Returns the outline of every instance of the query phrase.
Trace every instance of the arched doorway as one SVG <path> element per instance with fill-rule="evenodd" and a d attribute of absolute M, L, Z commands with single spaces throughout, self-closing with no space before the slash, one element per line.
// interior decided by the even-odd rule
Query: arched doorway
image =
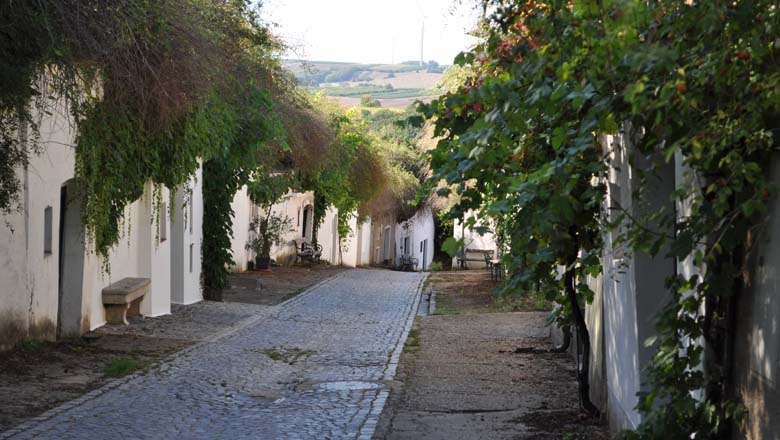
<path fill-rule="evenodd" d="M 302 230 L 301 228 L 303 238 L 310 242 L 312 240 L 313 230 L 313 205 L 309 204 L 303 208 L 303 217 Z"/>
<path fill-rule="evenodd" d="M 391 233 L 390 226 L 385 226 L 384 230 L 383 249 L 383 263 L 388 264 L 392 256 L 391 252 L 392 252 L 393 241 L 391 239 Z"/>
<path fill-rule="evenodd" d="M 57 337 L 73 337 L 81 335 L 84 327 L 88 328 L 88 322 L 84 322 L 82 313 L 83 291 L 84 256 L 84 234 L 81 219 L 81 212 L 83 197 L 80 187 L 74 178 L 64 183 L 60 192 L 59 252 L 58 312 L 57 319 Z"/>

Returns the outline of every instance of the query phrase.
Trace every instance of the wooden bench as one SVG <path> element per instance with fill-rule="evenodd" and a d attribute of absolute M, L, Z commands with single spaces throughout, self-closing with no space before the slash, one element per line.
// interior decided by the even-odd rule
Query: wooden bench
<path fill-rule="evenodd" d="M 415 271 L 418 264 L 418 259 L 414 257 L 407 255 L 400 255 L 400 269 L 403 271 Z"/>
<path fill-rule="evenodd" d="M 490 260 L 492 260 L 494 251 L 493 250 L 475 249 L 466 249 L 458 258 L 458 263 L 462 270 L 467 268 L 467 262 L 470 261 L 484 262 L 486 264 L 486 268 L 490 269 Z M 469 253 L 476 254 L 480 254 L 480 257 L 469 257 L 468 255 Z"/>
<path fill-rule="evenodd" d="M 148 293 L 150 286 L 150 278 L 124 278 L 119 281 L 112 284 L 102 290 L 102 299 L 105 309 L 107 323 L 128 325 L 127 316 L 135 316 L 140 315 L 140 304 L 144 296 Z"/>

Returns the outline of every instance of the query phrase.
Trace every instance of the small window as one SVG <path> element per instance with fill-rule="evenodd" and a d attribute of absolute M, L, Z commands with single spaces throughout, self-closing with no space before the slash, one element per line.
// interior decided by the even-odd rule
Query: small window
<path fill-rule="evenodd" d="M 189 272 L 192 273 L 193 271 L 194 248 L 194 244 L 190 244 L 189 247 Z"/>
<path fill-rule="evenodd" d="M 192 197 L 190 197 L 189 204 L 189 231 L 190 235 L 193 235 L 194 212 L 194 201 Z"/>
<path fill-rule="evenodd" d="M 159 240 L 161 243 L 167 240 L 167 203 L 163 202 L 160 207 L 158 226 L 159 224 Z"/>
<path fill-rule="evenodd" d="M 52 245 L 53 223 L 53 211 L 51 206 L 47 206 L 44 211 L 44 255 L 47 256 L 53 253 Z"/>

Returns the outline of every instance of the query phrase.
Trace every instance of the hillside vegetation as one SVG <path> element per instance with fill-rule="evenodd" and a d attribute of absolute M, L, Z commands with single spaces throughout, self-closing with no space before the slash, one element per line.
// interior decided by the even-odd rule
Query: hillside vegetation
<path fill-rule="evenodd" d="M 283 65 L 296 76 L 302 85 L 315 92 L 320 92 L 333 98 L 344 106 L 354 106 L 368 103 L 373 106 L 405 108 L 418 99 L 426 101 L 430 99 L 431 91 L 441 78 L 444 67 L 432 60 L 420 67 L 419 62 L 410 61 L 399 64 L 369 64 L 330 62 L 312 62 L 297 60 L 286 60 Z"/>

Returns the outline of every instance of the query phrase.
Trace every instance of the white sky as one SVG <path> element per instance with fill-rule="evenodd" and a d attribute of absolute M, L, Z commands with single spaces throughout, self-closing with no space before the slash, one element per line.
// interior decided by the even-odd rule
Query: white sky
<path fill-rule="evenodd" d="M 424 61 L 434 60 L 442 64 L 451 64 L 454 57 L 475 41 L 466 33 L 476 21 L 477 13 L 467 5 L 457 6 L 455 0 L 262 0 L 262 15 L 265 21 L 276 23 L 275 33 L 284 39 L 295 50 L 287 54 L 286 58 L 300 58 L 312 61 L 333 61 L 371 63 L 387 63 L 420 60 L 420 38 L 422 21 L 425 16 Z"/>

